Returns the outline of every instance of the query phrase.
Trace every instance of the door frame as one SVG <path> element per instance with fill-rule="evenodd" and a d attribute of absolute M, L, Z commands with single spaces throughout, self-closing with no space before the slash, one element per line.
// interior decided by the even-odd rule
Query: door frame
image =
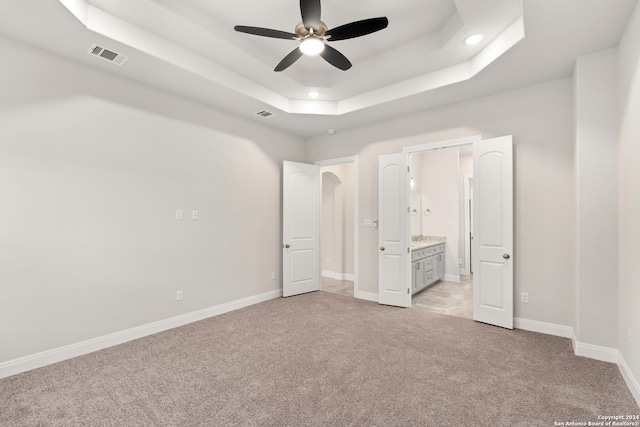
<path fill-rule="evenodd" d="M 473 175 L 464 175 L 464 209 L 465 207 L 464 216 L 464 240 L 465 262 L 460 274 L 471 275 L 471 246 L 470 236 L 472 232 L 471 227 L 472 218 L 470 205 L 471 201 L 470 180 L 473 180 Z"/>
<path fill-rule="evenodd" d="M 403 153 L 409 156 L 409 165 L 411 160 L 410 156 L 413 154 L 417 154 L 440 149 L 453 148 L 472 145 L 476 142 L 482 141 L 482 135 L 474 135 L 472 136 L 435 142 L 405 147 L 403 149 Z M 408 230 L 409 234 L 408 238 L 411 242 L 411 231 Z M 411 259 L 409 258 L 409 267 L 410 268 Z"/>
<path fill-rule="evenodd" d="M 321 177 L 322 175 L 322 167 L 353 163 L 353 169 L 354 180 L 354 198 L 353 202 L 354 206 L 354 256 L 354 298 L 370 300 L 369 298 L 361 293 L 359 289 L 359 202 L 359 160 L 357 155 L 318 161 L 313 163 L 321 168 Z M 322 236 L 322 202 L 321 200 L 320 219 L 320 236 Z M 322 266 L 322 254 L 320 249 L 318 263 Z M 322 178 L 320 181 L 320 193 L 322 196 Z M 322 279 L 319 286 L 322 291 Z M 320 246 L 322 248 L 322 241 Z"/>

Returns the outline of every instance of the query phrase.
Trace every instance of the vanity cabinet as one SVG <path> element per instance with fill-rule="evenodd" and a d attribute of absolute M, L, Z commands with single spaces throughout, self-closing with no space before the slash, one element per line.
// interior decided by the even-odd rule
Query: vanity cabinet
<path fill-rule="evenodd" d="M 417 288 L 422 288 L 424 285 L 425 276 L 424 273 L 424 259 L 420 259 L 412 262 L 412 290 L 415 290 Z"/>
<path fill-rule="evenodd" d="M 443 252 L 435 256 L 435 262 L 437 266 L 436 268 L 437 272 L 437 278 L 439 279 L 443 279 L 445 274 L 444 259 L 444 249 Z"/>
<path fill-rule="evenodd" d="M 440 243 L 421 248 L 412 250 L 411 254 L 412 262 L 412 293 L 416 293 L 444 277 L 444 255 L 445 243 Z"/>

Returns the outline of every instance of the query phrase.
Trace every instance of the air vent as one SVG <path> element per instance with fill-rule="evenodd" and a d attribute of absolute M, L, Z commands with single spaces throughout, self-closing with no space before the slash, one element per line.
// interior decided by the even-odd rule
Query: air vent
<path fill-rule="evenodd" d="M 260 111 L 255 113 L 255 114 L 261 117 L 266 118 L 273 116 L 273 112 L 272 114 L 271 112 L 264 110 Z"/>
<path fill-rule="evenodd" d="M 130 58 L 112 51 L 96 44 L 93 44 L 88 51 L 89 54 L 99 57 L 112 63 L 121 66 Z"/>

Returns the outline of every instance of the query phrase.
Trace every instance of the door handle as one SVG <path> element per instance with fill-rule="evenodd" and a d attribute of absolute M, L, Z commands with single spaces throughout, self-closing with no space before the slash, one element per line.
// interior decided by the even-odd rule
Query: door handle
<path fill-rule="evenodd" d="M 384 251 L 385 249 L 384 245 L 383 247 L 382 245 L 380 248 L 381 251 Z"/>
<path fill-rule="evenodd" d="M 506 253 L 503 255 L 504 260 L 505 259 L 510 259 L 510 255 Z"/>
<path fill-rule="evenodd" d="M 290 249 L 290 245 L 289 244 L 285 244 L 284 247 L 288 249 L 289 247 Z"/>

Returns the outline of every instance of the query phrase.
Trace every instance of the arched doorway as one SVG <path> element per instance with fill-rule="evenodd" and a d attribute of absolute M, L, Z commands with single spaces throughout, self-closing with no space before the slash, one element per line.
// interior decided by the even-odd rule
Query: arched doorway
<path fill-rule="evenodd" d="M 354 206 L 353 163 L 322 167 L 322 203 L 321 242 L 322 290 L 345 295 L 354 296 Z"/>

